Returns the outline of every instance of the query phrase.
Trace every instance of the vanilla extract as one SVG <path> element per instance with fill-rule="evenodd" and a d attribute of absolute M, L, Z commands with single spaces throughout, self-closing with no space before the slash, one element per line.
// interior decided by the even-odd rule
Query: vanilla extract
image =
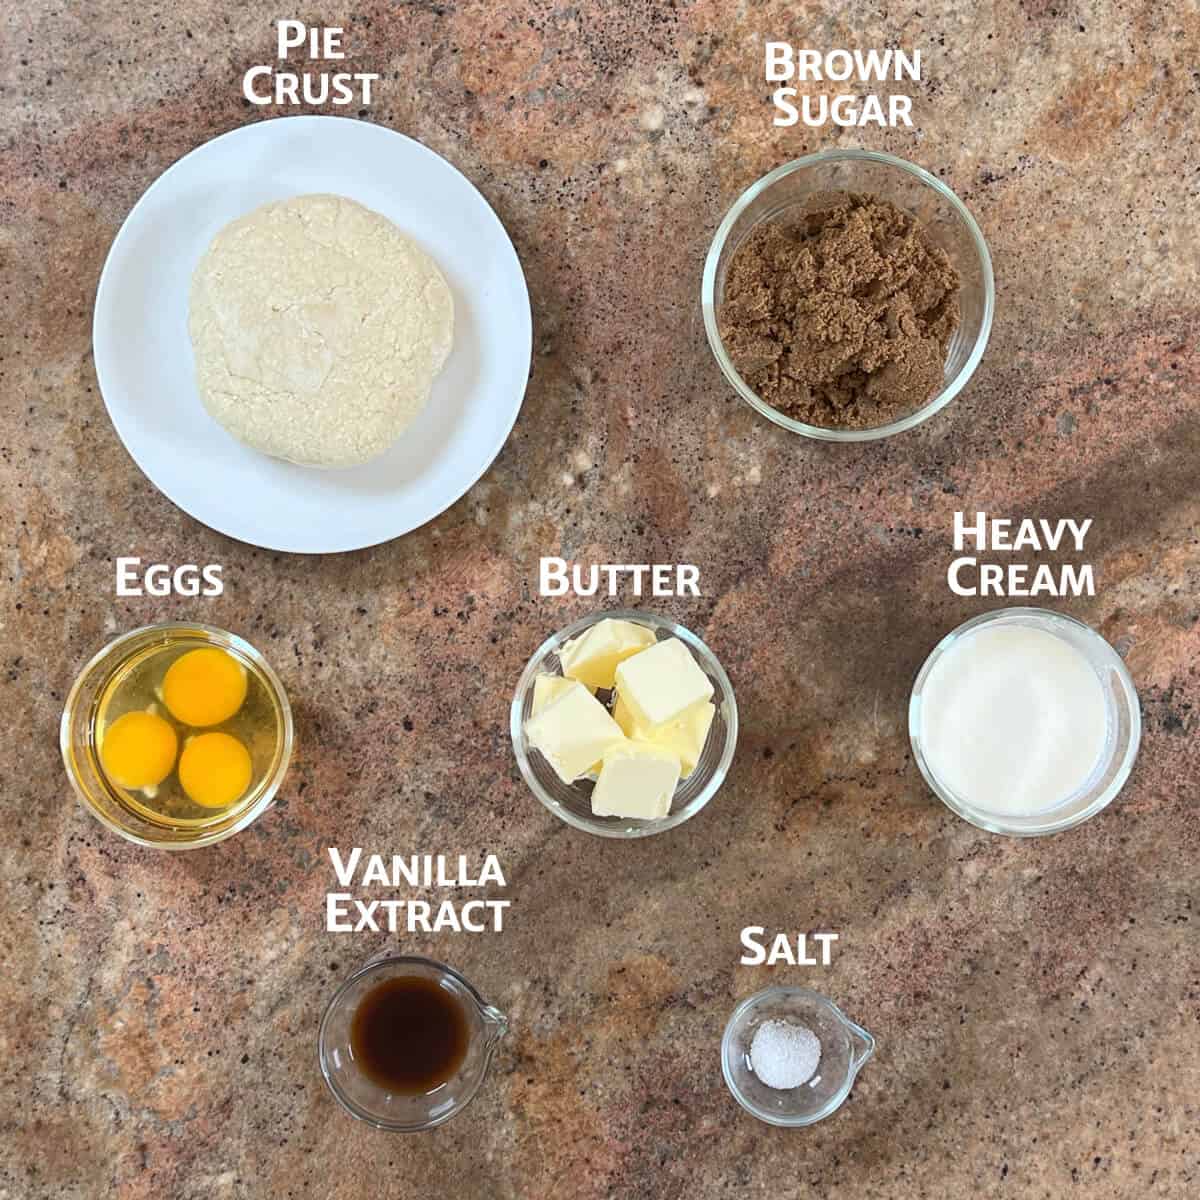
<path fill-rule="evenodd" d="M 364 855 L 362 848 L 354 847 L 345 859 L 336 847 L 329 847 L 328 852 L 337 880 L 342 887 L 349 887 L 356 877 L 360 886 L 386 886 L 398 889 L 405 886 L 413 888 L 480 887 L 490 884 L 505 888 L 506 882 L 503 871 L 495 855 L 487 854 L 476 872 L 469 863 L 467 855 L 459 855 L 452 859 L 444 855 L 391 855 L 389 859 L 379 854 Z"/>
<path fill-rule="evenodd" d="M 348 893 L 331 893 L 326 894 L 326 928 L 328 932 L 398 932 L 435 934 L 448 931 L 458 933 L 503 932 L 505 911 L 512 905 L 510 900 L 473 899 L 461 902 L 447 899 L 435 905 L 423 899 L 357 898 Z"/>
<path fill-rule="evenodd" d="M 353 1060 L 359 1070 L 378 1086 L 403 1095 L 424 1095 L 443 1086 L 456 1075 L 465 1060 L 470 1042 L 470 1023 L 462 1003 L 436 980 L 415 975 L 388 978 L 368 991 L 359 1002 L 351 1018 L 350 1041 Z"/>

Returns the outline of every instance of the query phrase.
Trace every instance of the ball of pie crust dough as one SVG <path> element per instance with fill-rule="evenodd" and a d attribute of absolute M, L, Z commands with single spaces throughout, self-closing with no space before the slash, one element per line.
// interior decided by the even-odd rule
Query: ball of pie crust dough
<path fill-rule="evenodd" d="M 347 198 L 331 195 L 305 195 L 265 205 L 223 227 L 199 262 L 192 279 L 189 322 L 199 392 L 206 411 L 238 440 L 265 454 L 312 467 L 343 467 L 363 463 L 386 451 L 418 416 L 451 349 L 454 319 L 452 292 L 434 262 L 387 218 Z"/>

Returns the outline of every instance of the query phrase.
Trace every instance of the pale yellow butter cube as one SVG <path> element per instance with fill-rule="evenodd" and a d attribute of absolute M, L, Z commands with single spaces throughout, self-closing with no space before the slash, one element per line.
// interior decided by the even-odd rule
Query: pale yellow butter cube
<path fill-rule="evenodd" d="M 703 701 L 695 705 L 675 721 L 656 729 L 643 728 L 636 722 L 618 691 L 613 716 L 627 737 L 636 741 L 656 745 L 677 755 L 681 765 L 681 777 L 686 778 L 693 772 L 703 752 L 715 714 L 715 705 L 710 701 Z"/>
<path fill-rule="evenodd" d="M 535 676 L 531 709 L 531 717 L 536 716 L 555 700 L 561 697 L 567 690 L 576 685 L 576 681 L 557 675 L 543 673 Z M 594 780 L 597 776 L 600 768 L 600 763 L 597 759 L 581 777 Z"/>
<path fill-rule="evenodd" d="M 536 716 L 551 703 L 562 696 L 572 685 L 573 681 L 558 675 L 544 673 L 536 676 L 534 681 L 531 716 Z"/>
<path fill-rule="evenodd" d="M 654 644 L 655 636 L 653 630 L 627 620 L 607 618 L 596 623 L 583 633 L 563 646 L 559 655 L 565 677 L 577 680 L 593 689 L 610 689 L 614 686 L 615 670 L 620 662 Z"/>
<path fill-rule="evenodd" d="M 676 638 L 669 638 L 621 662 L 615 672 L 616 684 L 624 710 L 633 723 L 648 731 L 676 720 L 694 706 L 711 699 L 714 688 L 684 643 Z"/>
<path fill-rule="evenodd" d="M 591 797 L 592 813 L 599 816 L 612 816 L 650 820 L 663 818 L 669 813 L 674 792 L 680 777 L 680 763 L 678 757 L 668 751 L 646 743 L 627 742 L 608 749 L 603 756 L 599 776 Z"/>
<path fill-rule="evenodd" d="M 530 745 L 542 753 L 563 782 L 570 784 L 586 774 L 603 756 L 607 749 L 626 741 L 624 734 L 606 709 L 585 686 L 573 680 L 569 688 L 526 722 L 525 733 Z"/>
<path fill-rule="evenodd" d="M 678 754 L 681 762 L 682 777 L 687 777 L 694 771 L 706 745 L 715 715 L 715 705 L 709 700 L 693 707 L 655 739 L 658 744 Z"/>
<path fill-rule="evenodd" d="M 625 703 L 619 690 L 616 694 L 613 709 L 613 717 L 627 737 L 631 739 L 637 738 L 647 731 L 639 724 Z"/>

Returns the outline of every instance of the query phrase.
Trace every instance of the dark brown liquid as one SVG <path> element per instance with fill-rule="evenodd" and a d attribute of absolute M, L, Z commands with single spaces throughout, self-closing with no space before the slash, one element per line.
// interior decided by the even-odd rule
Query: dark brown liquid
<path fill-rule="evenodd" d="M 396 1093 L 423 1094 L 446 1082 L 458 1071 L 466 1055 L 469 1041 L 469 1025 L 462 1003 L 433 980 L 417 976 L 392 978 L 375 986 L 363 996 L 352 1017 L 350 1036 L 352 1055 L 358 1068 L 373 1082 Z"/>

